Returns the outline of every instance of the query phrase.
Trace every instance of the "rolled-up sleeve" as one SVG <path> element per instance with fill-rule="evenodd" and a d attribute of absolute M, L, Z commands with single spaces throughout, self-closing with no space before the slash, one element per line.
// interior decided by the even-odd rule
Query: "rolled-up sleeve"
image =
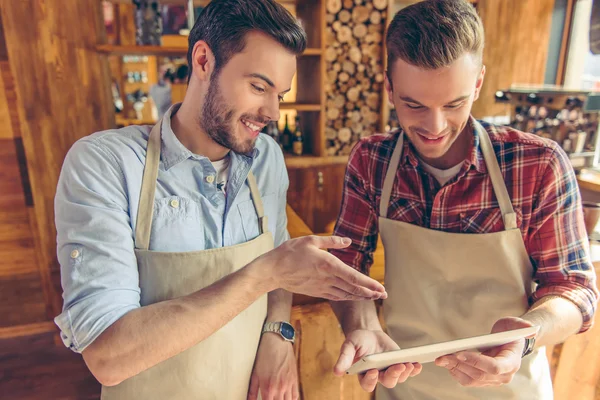
<path fill-rule="evenodd" d="M 540 160 L 540 166 L 545 168 L 540 181 L 537 201 L 534 206 L 527 245 L 529 254 L 536 267 L 535 278 L 539 285 L 531 297 L 530 303 L 534 303 L 546 296 L 560 296 L 574 303 L 580 310 L 583 318 L 582 333 L 592 326 L 598 295 L 595 272 L 590 257 L 581 204 L 581 199 L 576 178 L 567 155 L 558 147 L 544 160 Z"/>
<path fill-rule="evenodd" d="M 62 313 L 54 319 L 61 331 L 61 336 L 66 346 L 77 352 L 81 352 L 112 324 L 128 312 L 141 306 L 138 272 L 124 175 L 114 156 L 101 143 L 90 137 L 77 142 L 70 150 L 63 164 L 55 199 L 55 220 L 57 232 L 57 254 L 60 265 L 64 304 Z"/>

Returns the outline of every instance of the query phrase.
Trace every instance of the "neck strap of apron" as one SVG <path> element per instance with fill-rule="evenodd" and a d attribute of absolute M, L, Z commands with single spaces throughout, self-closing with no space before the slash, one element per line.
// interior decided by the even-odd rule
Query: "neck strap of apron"
<path fill-rule="evenodd" d="M 488 134 L 483 128 L 476 131 L 479 135 L 481 149 L 492 182 L 493 188 L 501 210 L 505 227 L 505 230 L 517 229 L 516 216 L 494 152 L 492 144 Z M 392 189 L 396 176 L 403 149 L 404 139 L 404 134 L 400 133 L 398 140 L 393 152 L 384 182 L 380 206 L 380 216 L 387 219 L 390 198 Z M 474 125 L 478 122 L 473 121 L 473 130 L 478 128 Z"/>
<path fill-rule="evenodd" d="M 140 195 L 140 199 L 137 216 L 135 234 L 135 248 L 143 250 L 149 250 L 152 222 L 153 218 L 155 194 L 158 174 L 161 149 L 161 134 L 162 118 L 152 129 L 149 136 L 144 170 Z M 262 201 L 255 178 L 252 172 L 250 171 L 247 179 L 249 186 L 252 199 L 258 218 L 260 233 L 262 234 L 268 232 L 268 222 L 267 217 L 264 213 L 264 209 Z"/>

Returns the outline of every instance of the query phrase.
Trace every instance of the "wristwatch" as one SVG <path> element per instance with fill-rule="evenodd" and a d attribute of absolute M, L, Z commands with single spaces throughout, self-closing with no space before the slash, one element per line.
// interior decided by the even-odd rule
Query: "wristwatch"
<path fill-rule="evenodd" d="M 279 334 L 284 340 L 289 342 L 294 343 L 295 339 L 295 330 L 292 325 L 287 322 L 264 322 L 262 333 L 271 332 Z"/>
<path fill-rule="evenodd" d="M 535 337 L 531 338 L 525 338 L 525 344 L 522 355 L 522 358 L 532 353 L 534 349 L 535 343 Z"/>

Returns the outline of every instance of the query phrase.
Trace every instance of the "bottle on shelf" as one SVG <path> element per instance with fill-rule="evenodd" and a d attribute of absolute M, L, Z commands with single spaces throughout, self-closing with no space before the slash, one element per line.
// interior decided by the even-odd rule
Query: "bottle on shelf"
<path fill-rule="evenodd" d="M 296 115 L 295 122 L 295 129 L 292 146 L 293 153 L 296 155 L 302 155 L 304 150 L 303 147 L 303 136 L 300 121 L 300 117 Z"/>
<path fill-rule="evenodd" d="M 271 137 L 278 143 L 281 148 L 282 146 L 279 136 L 279 132 L 278 128 L 277 123 L 276 121 L 271 121 L 267 124 L 266 128 L 266 132 L 265 133 Z"/>
<path fill-rule="evenodd" d="M 290 152 L 292 149 L 292 140 L 293 138 L 292 133 L 289 127 L 288 119 L 288 115 L 286 115 L 285 120 L 285 126 L 282 134 L 281 135 L 281 143 L 282 147 L 285 152 Z"/>

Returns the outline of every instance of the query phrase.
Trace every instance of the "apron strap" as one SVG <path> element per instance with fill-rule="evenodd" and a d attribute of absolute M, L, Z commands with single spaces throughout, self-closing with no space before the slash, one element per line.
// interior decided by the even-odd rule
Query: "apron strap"
<path fill-rule="evenodd" d="M 251 197 L 258 217 L 259 226 L 260 234 L 268 233 L 268 221 L 267 217 L 264 213 L 264 209 L 262 201 L 255 177 L 250 170 L 247 180 L 249 185 Z"/>
<path fill-rule="evenodd" d="M 149 137 L 141 189 L 136 223 L 135 242 L 135 248 L 142 250 L 148 250 L 149 248 L 154 208 L 155 193 L 156 189 L 158 174 L 158 169 L 160 158 L 161 134 L 162 119 L 152 129 Z M 263 205 L 255 178 L 251 170 L 247 178 L 254 206 L 258 216 L 260 234 L 268 232 L 268 220 L 265 214 Z"/>
<path fill-rule="evenodd" d="M 510 230 L 517 229 L 517 225 L 516 214 L 514 210 L 496 157 L 490 137 L 486 130 L 480 127 L 476 121 L 473 121 L 473 129 L 476 129 L 479 136 L 481 149 L 492 183 L 495 194 L 497 198 L 502 215 L 505 227 L 505 230 Z"/>
<path fill-rule="evenodd" d="M 396 146 L 395 147 L 387 170 L 385 178 L 384 183 L 380 205 L 380 217 L 387 218 L 389 204 L 391 193 L 397 172 L 399 163 L 402 153 L 404 140 L 403 139 L 403 134 L 402 131 L 399 135 Z"/>
<path fill-rule="evenodd" d="M 158 169 L 160 158 L 161 134 L 162 118 L 152 129 L 149 136 L 146 157 L 139 202 L 136 224 L 135 243 L 135 248 L 143 250 L 148 250 L 150 241 L 151 227 L 153 218 L 155 194 L 158 174 Z"/>

